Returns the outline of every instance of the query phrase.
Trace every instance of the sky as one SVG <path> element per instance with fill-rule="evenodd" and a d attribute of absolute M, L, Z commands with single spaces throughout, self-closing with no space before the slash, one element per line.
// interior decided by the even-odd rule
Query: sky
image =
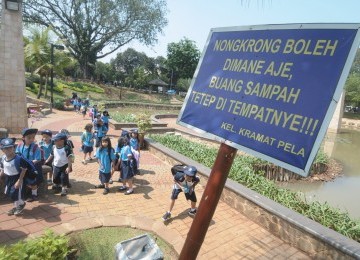
<path fill-rule="evenodd" d="M 269 24 L 310 23 L 360 23 L 360 0 L 224 0 L 220 1 L 202 0 L 167 0 L 167 4 L 168 14 L 167 13 L 168 24 L 163 30 L 163 34 L 158 35 L 158 41 L 153 47 L 147 47 L 139 43 L 133 42 L 119 49 L 120 53 L 131 47 L 140 52 L 144 52 L 150 57 L 162 56 L 166 57 L 167 45 L 172 42 L 178 42 L 185 37 L 194 41 L 199 50 L 203 51 L 208 36 L 211 28 L 234 26 Z M 111 58 L 115 58 L 117 54 L 112 54 L 100 60 L 107 63 Z"/>

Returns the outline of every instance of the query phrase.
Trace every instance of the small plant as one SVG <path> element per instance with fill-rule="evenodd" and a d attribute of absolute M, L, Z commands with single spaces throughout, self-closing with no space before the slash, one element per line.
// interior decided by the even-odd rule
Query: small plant
<path fill-rule="evenodd" d="M 69 239 L 63 235 L 55 235 L 52 231 L 47 230 L 44 235 L 38 238 L 19 242 L 13 245 L 4 247 L 0 247 L 0 259 L 14 260 L 17 259 L 50 259 L 59 260 L 65 259 L 70 252 L 69 245 Z"/>
<path fill-rule="evenodd" d="M 139 133 L 145 133 L 152 127 L 151 122 L 150 116 L 149 115 L 145 113 L 141 113 L 141 114 L 136 115 L 135 122 L 137 125 Z"/>

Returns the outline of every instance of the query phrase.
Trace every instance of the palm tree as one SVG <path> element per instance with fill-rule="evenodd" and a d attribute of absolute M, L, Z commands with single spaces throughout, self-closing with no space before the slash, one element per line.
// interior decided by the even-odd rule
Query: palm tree
<path fill-rule="evenodd" d="M 38 74 L 40 77 L 40 81 L 39 88 L 37 96 L 38 100 L 41 97 L 45 80 L 45 97 L 47 97 L 47 91 L 48 81 L 50 73 L 52 67 L 51 60 L 50 34 L 50 28 L 43 30 L 35 29 L 30 29 L 31 35 L 27 41 L 25 41 L 25 46 L 24 50 L 25 58 L 25 65 L 28 70 L 32 73 Z M 59 52 L 55 52 L 55 56 L 54 69 L 55 73 L 59 74 L 63 74 L 63 68 L 71 62 L 71 58 L 67 55 L 63 53 Z"/>

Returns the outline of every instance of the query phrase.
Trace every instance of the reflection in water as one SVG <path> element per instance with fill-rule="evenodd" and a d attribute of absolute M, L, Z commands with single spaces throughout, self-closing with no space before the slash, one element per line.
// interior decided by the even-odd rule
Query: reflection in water
<path fill-rule="evenodd" d="M 327 182 L 303 183 L 299 184 L 299 183 L 284 184 L 285 187 L 295 191 L 301 191 L 306 194 L 306 199 L 309 201 L 315 200 L 323 202 L 327 201 L 331 205 L 349 213 L 352 218 L 360 219 L 360 149 L 360 131 L 343 130 L 338 135 L 327 135 L 324 146 L 325 151 L 332 148 L 331 157 L 340 162 L 343 166 L 343 176 L 337 178 L 333 181 Z"/>

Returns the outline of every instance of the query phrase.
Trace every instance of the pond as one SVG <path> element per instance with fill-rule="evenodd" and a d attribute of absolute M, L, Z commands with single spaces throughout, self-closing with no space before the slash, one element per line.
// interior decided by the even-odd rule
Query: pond
<path fill-rule="evenodd" d="M 342 129 L 339 134 L 326 136 L 325 143 L 325 151 L 331 155 L 331 158 L 335 159 L 343 165 L 343 175 L 332 181 L 326 182 L 300 183 L 287 183 L 280 186 L 285 187 L 295 191 L 300 191 L 304 193 L 307 201 L 311 201 L 315 200 L 323 202 L 327 202 L 332 206 L 339 208 L 343 211 L 347 211 L 353 219 L 360 219 L 360 205 L 358 200 L 360 199 L 360 132 L 358 131 Z"/>

